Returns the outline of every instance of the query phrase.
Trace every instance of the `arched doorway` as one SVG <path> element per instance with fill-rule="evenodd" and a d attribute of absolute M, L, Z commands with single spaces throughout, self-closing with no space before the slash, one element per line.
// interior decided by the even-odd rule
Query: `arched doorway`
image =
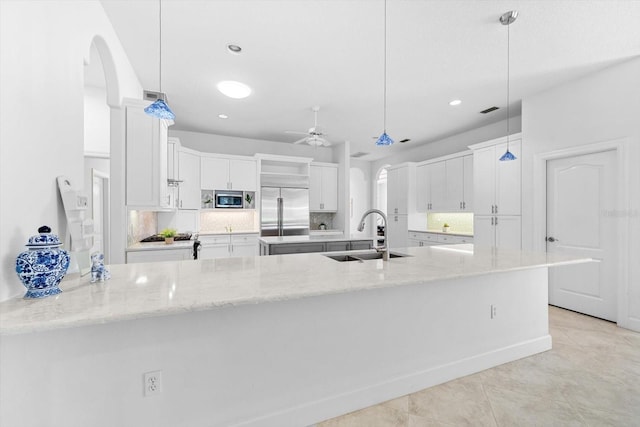
<path fill-rule="evenodd" d="M 118 89 L 114 63 L 109 50 L 104 40 L 97 36 L 92 39 L 88 54 L 85 57 L 84 68 L 84 188 L 87 195 L 89 204 L 85 217 L 93 220 L 93 246 L 89 249 L 89 253 L 97 251 L 104 254 L 106 263 L 110 263 L 110 238 L 111 226 L 110 222 L 111 198 L 110 180 L 112 135 L 111 134 L 111 110 L 119 104 Z"/>

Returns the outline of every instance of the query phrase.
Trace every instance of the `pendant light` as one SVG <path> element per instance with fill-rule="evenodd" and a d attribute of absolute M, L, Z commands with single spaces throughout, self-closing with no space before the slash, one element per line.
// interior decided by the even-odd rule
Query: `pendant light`
<path fill-rule="evenodd" d="M 150 105 L 145 108 L 144 112 L 152 117 L 160 119 L 173 120 L 175 119 L 175 115 L 163 99 L 162 88 L 162 0 L 159 0 L 159 87 L 160 97 Z"/>
<path fill-rule="evenodd" d="M 509 135 L 510 131 L 509 120 L 510 116 L 509 113 L 510 91 L 510 34 L 509 27 L 516 19 L 518 15 L 518 12 L 514 10 L 515 11 L 509 11 L 503 14 L 500 18 L 500 24 L 507 26 L 507 149 L 505 153 L 499 158 L 499 161 L 509 161 L 516 160 L 516 156 L 512 154 L 509 150 Z"/>
<path fill-rule="evenodd" d="M 388 1 L 384 0 L 384 95 L 383 102 L 384 106 L 383 115 L 383 132 L 380 136 L 376 141 L 376 146 L 387 146 L 393 144 L 394 140 L 386 133 L 386 125 L 387 91 L 387 2 Z"/>

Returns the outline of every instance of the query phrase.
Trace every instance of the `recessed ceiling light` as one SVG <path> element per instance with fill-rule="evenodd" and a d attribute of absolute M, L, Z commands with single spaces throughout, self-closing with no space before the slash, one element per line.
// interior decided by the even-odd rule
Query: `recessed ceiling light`
<path fill-rule="evenodd" d="M 228 117 L 228 115 L 224 114 L 220 114 L 219 113 L 218 118 L 223 119 L 227 119 Z"/>
<path fill-rule="evenodd" d="M 242 50 L 243 49 L 239 46 L 234 44 L 228 44 L 227 47 L 227 49 L 230 53 L 235 54 L 240 54 Z"/>
<path fill-rule="evenodd" d="M 461 100 L 457 99 L 453 100 L 448 104 L 451 106 L 457 106 L 461 104 L 462 102 Z"/>
<path fill-rule="evenodd" d="M 228 97 L 239 99 L 247 97 L 251 94 L 251 88 L 245 84 L 240 82 L 234 81 L 222 81 L 217 84 L 218 90 Z"/>

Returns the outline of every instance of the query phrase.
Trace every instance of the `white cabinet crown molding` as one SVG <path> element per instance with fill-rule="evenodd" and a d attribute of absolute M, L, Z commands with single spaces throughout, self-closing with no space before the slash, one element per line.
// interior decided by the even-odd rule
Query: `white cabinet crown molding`
<path fill-rule="evenodd" d="M 422 166 L 428 164 L 436 163 L 457 158 L 466 156 L 474 154 L 472 150 L 465 150 L 465 151 L 454 153 L 447 155 L 429 159 L 416 163 L 417 166 Z"/>
<path fill-rule="evenodd" d="M 471 150 L 475 150 L 484 148 L 507 142 L 507 136 L 501 137 L 486 141 L 480 143 L 474 144 L 468 146 Z M 509 142 L 522 139 L 522 133 L 521 132 L 509 135 Z"/>

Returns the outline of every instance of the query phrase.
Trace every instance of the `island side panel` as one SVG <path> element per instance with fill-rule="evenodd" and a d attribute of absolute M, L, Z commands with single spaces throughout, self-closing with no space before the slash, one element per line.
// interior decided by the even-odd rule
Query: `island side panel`
<path fill-rule="evenodd" d="M 3 378 L 1 385 L 0 425 L 129 426 L 150 425 L 159 426 L 296 426 L 307 425 L 551 348 L 548 330 L 547 268 L 536 269 L 484 275 L 475 277 L 269 303 L 226 307 L 213 310 L 53 331 L 2 337 L 0 361 Z M 143 372 L 162 370 L 163 393 L 152 397 L 143 397 Z M 39 396 L 34 408 L 33 396 Z"/>

